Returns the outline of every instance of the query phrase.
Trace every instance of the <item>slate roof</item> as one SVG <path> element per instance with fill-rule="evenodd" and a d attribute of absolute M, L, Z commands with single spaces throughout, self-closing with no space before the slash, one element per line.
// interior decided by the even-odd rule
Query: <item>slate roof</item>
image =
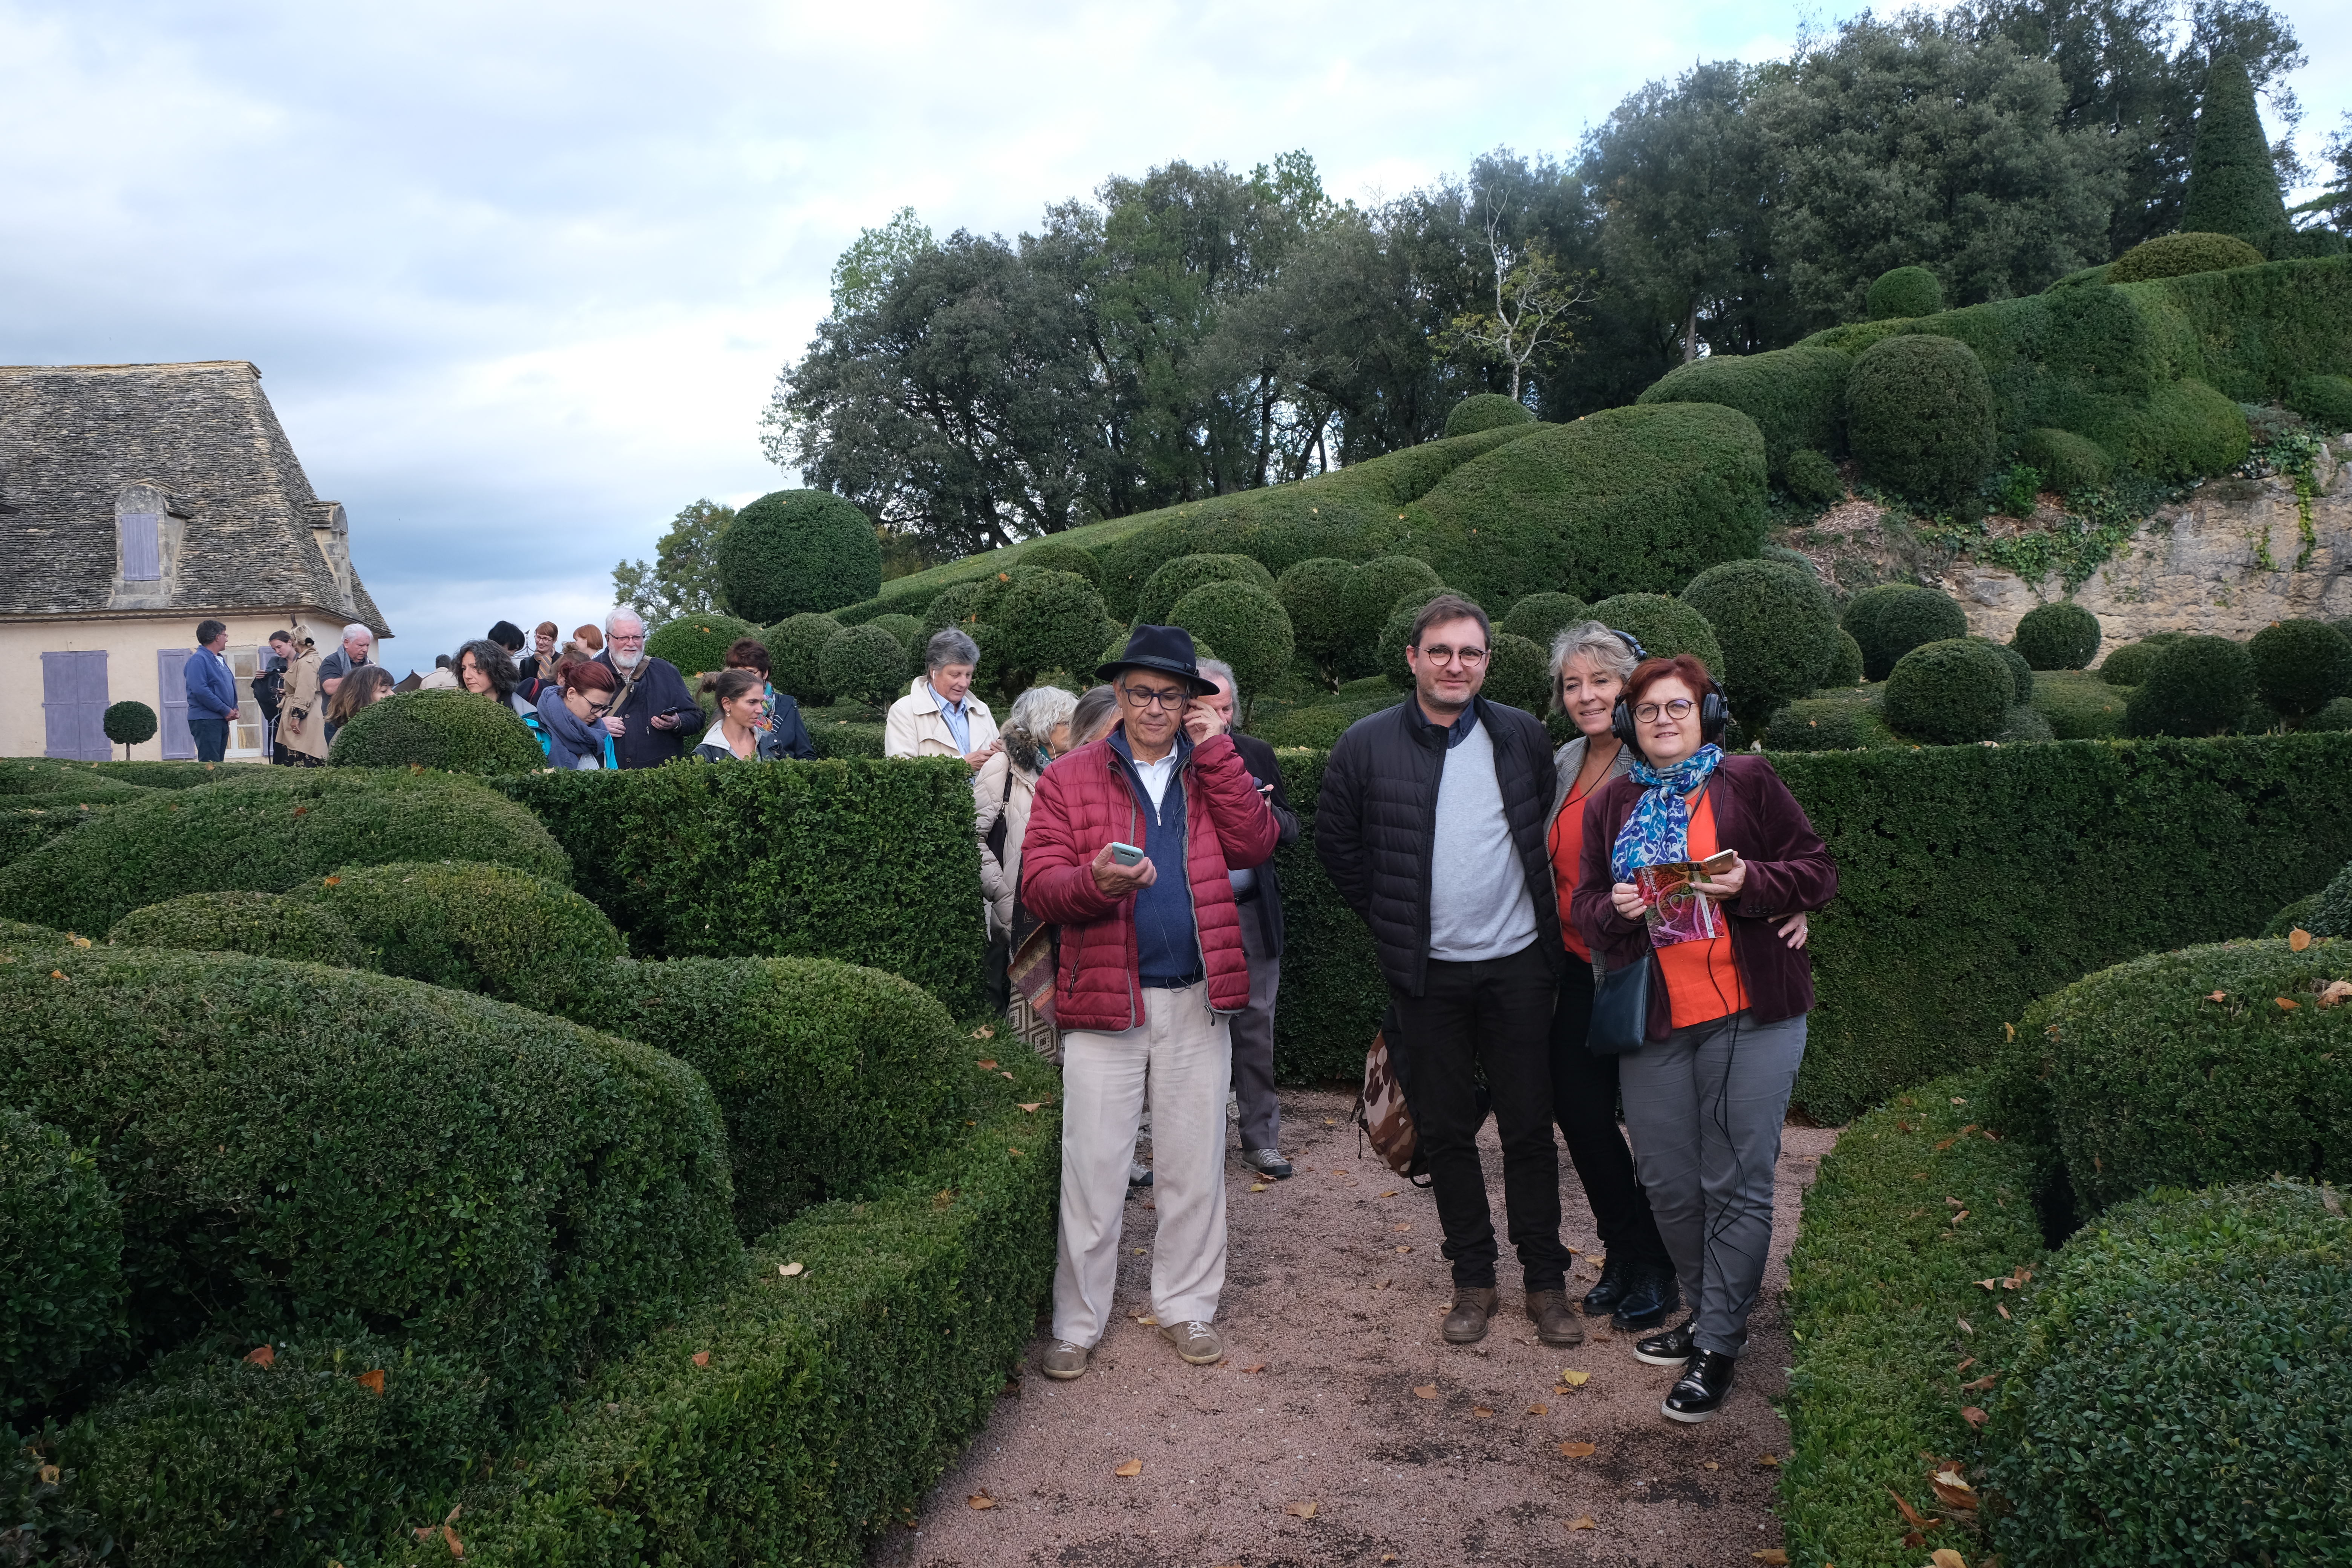
<path fill-rule="evenodd" d="M 171 364 L 0 367 L 0 616 L 109 614 L 117 572 L 116 498 L 128 486 L 146 481 L 163 489 L 182 528 L 172 592 L 139 612 L 318 609 L 391 633 L 354 570 L 348 597 L 338 587 L 336 571 L 313 538 L 312 526 L 341 510 L 316 497 L 249 363 L 232 361 Z"/>

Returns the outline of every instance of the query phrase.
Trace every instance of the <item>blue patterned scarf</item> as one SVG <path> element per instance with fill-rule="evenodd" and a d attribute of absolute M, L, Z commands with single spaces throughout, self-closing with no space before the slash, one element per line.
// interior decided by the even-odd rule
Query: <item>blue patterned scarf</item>
<path fill-rule="evenodd" d="M 1630 881 L 1635 867 L 1678 863 L 1690 858 L 1688 846 L 1689 811 L 1685 797 L 1699 788 L 1725 758 L 1720 747 L 1710 742 L 1662 773 L 1643 760 L 1635 760 L 1630 775 L 1645 788 L 1612 845 L 1611 866 L 1617 881 Z"/>

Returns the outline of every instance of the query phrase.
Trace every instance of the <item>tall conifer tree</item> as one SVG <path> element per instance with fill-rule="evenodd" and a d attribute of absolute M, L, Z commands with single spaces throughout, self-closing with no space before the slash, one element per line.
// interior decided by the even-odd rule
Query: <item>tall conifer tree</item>
<path fill-rule="evenodd" d="M 2198 119 L 2181 221 L 2182 232 L 2207 232 L 2237 236 L 2273 255 L 2276 238 L 2289 227 L 2272 152 L 2266 141 L 2249 76 L 2236 55 L 2217 58 L 2209 68 Z"/>

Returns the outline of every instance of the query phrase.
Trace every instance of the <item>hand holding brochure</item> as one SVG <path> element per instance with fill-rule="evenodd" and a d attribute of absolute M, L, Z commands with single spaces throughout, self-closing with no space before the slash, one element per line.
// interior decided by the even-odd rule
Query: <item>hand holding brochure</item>
<path fill-rule="evenodd" d="M 1715 938 L 1725 931 L 1714 900 L 1693 889 L 1692 882 L 1728 869 L 1736 857 L 1727 849 L 1699 862 L 1685 861 L 1635 868 L 1633 884 L 1640 891 L 1654 948 Z"/>

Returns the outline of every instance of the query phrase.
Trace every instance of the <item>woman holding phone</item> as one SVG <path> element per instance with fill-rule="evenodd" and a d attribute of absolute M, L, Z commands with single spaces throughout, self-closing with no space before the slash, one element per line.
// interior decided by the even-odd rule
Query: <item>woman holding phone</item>
<path fill-rule="evenodd" d="M 1726 755 L 1717 743 L 1729 715 L 1719 688 L 1695 658 L 1647 658 L 1632 672 L 1612 715 L 1612 732 L 1641 753 L 1630 773 L 1604 784 L 1586 805 L 1573 921 L 1606 973 L 1645 965 L 1649 990 L 1643 1043 L 1620 1058 L 1620 1083 L 1643 1185 L 1692 1315 L 1681 1324 L 1636 1342 L 1638 1360 L 1683 1369 L 1661 1412 L 1685 1424 L 1709 1420 L 1727 1395 L 1769 1255 L 1779 1139 L 1802 1052 L 1813 994 L 1804 928 L 1790 917 L 1825 907 L 1837 890 L 1836 867 L 1804 812 L 1761 754 Z M 1656 943 L 1637 869 L 1713 860 L 1724 862 L 1689 885 L 1705 901 L 1676 921 L 1712 933 Z"/>

